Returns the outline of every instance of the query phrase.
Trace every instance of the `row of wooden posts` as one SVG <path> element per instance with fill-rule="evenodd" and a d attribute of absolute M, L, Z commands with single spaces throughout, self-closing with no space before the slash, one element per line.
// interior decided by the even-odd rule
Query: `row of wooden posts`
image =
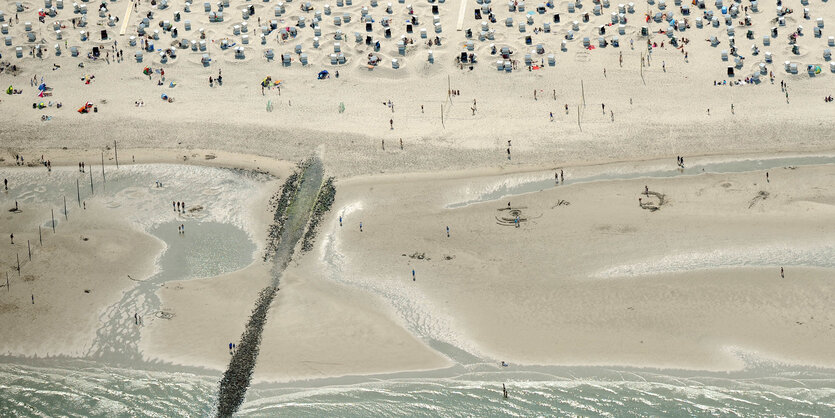
<path fill-rule="evenodd" d="M 76 180 L 77 190 L 77 197 L 79 208 L 82 204 L 80 197 L 80 183 L 78 179 Z M 17 261 L 17 265 L 16 269 L 20 278 L 22 276 L 20 259 L 19 254 L 16 254 Z M 114 150 L 116 166 L 117 170 L 119 167 L 117 147 L 116 141 L 114 141 Z M 103 184 L 106 183 L 106 178 L 104 166 L 104 153 L 102 150 L 102 170 Z M 54 209 L 51 209 L 51 224 L 54 235 L 55 233 L 55 222 Z M 63 201 L 65 218 L 68 222 L 68 210 L 65 196 L 63 196 Z M 91 166 L 90 173 L 90 181 L 91 195 L 94 195 L 94 185 Z M 39 243 L 42 247 L 43 243 L 42 230 L 41 225 L 38 225 Z M 27 240 L 28 259 L 31 261 L 32 257 L 31 245 L 30 240 Z M 7 292 L 10 292 L 10 283 L 9 274 L 7 270 L 6 275 L 6 282 Z"/>

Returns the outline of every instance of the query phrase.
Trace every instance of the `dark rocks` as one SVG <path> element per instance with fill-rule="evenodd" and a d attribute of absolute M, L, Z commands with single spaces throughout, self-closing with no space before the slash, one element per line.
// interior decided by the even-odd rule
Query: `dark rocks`
<path fill-rule="evenodd" d="M 324 183 L 320 189 L 314 209 L 308 224 L 307 230 L 303 238 L 302 245 L 302 251 L 305 252 L 309 251 L 313 248 L 313 244 L 318 226 L 324 214 L 328 212 L 334 202 L 336 190 L 333 185 L 333 177 L 329 177 Z"/>

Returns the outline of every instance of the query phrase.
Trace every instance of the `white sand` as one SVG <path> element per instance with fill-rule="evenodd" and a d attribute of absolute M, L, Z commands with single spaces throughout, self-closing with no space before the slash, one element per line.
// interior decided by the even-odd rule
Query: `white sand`
<path fill-rule="evenodd" d="M 3 319 L 0 323 L 0 332 L 4 337 L 0 343 L 0 352 L 13 355 L 34 356 L 64 355 L 79 356 L 87 353 L 100 325 L 99 316 L 102 310 L 119 300 L 122 293 L 136 285 L 135 280 L 147 279 L 155 271 L 154 259 L 163 250 L 163 243 L 155 238 L 135 230 L 121 220 L 126 216 L 118 210 L 104 207 L 95 201 L 88 204 L 87 209 L 70 211 L 71 221 L 63 223 L 63 215 L 55 211 L 60 220 L 54 236 L 51 229 L 43 228 L 44 246 L 39 245 L 37 224 L 50 219 L 50 208 L 25 206 L 23 213 L 14 215 L 3 210 L 3 231 L 15 230 L 15 244 L 13 248 L 4 239 L 1 265 L 4 272 L 10 272 L 10 287 L 2 289 L 3 299 L 0 303 Z M 16 257 L 21 256 L 21 278 L 16 272 Z M 27 240 L 32 244 L 32 262 L 28 260 Z"/>
<path fill-rule="evenodd" d="M 492 359 L 535 364 L 631 364 L 708 369 L 741 368 L 741 363 L 728 347 L 762 353 L 789 361 L 832 366 L 827 347 L 832 345 L 833 313 L 829 301 L 833 288 L 831 269 L 787 268 L 787 278 L 779 278 L 779 260 L 756 259 L 775 254 L 788 264 L 798 251 L 817 249 L 824 262 L 832 259 L 833 226 L 822 221 L 835 215 L 831 191 L 835 172 L 830 167 L 771 170 L 771 183 L 764 183 L 764 173 L 603 182 L 564 186 L 538 193 L 456 209 L 442 209 L 450 197 L 488 182 L 483 178 L 457 180 L 393 178 L 341 182 L 337 207 L 348 208 L 339 229 L 334 211 L 331 222 L 349 282 L 387 294 L 397 306 L 409 299 L 429 335 L 464 345 Z M 666 204 L 655 214 L 637 207 L 644 184 L 666 195 Z M 516 228 L 495 222 L 507 200 L 531 220 Z M 629 270 L 634 264 L 637 276 L 613 277 L 611 271 Z M 642 262 L 667 272 L 641 275 Z M 750 208 L 751 199 L 762 189 L 770 195 Z M 740 267 L 705 270 L 723 263 Z M 425 260 L 409 258 L 413 253 L 425 253 Z M 451 227 L 451 237 L 445 236 L 445 226 Z M 571 205 L 556 206 L 561 198 Z M 417 281 L 410 280 L 413 267 Z"/>

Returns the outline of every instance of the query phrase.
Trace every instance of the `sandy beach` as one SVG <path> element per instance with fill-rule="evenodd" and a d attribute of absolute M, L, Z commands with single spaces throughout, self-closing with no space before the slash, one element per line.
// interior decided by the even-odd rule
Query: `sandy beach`
<path fill-rule="evenodd" d="M 484 368 L 614 366 L 719 372 L 747 370 L 754 363 L 834 369 L 835 296 L 835 148 L 831 25 L 835 15 L 830 3 L 797 1 L 775 4 L 649 1 L 637 4 L 587 1 L 527 4 L 523 2 L 229 1 L 201 4 L 119 0 L 102 4 L 45 2 L 0 3 L 0 85 L 9 89 L 0 99 L 0 176 L 10 182 L 0 195 L 0 354 L 11 360 L 60 357 L 134 369 L 197 370 L 216 377 L 228 370 L 252 325 L 264 289 L 279 288 L 258 325 L 252 379 L 259 384 Z M 325 188 L 309 196 L 301 186 L 311 163 L 333 182 L 336 198 L 318 215 L 311 215 Z M 282 239 L 307 230 L 314 236 L 312 251 Z M 285 265 L 270 258 L 277 247 L 289 255 Z"/>

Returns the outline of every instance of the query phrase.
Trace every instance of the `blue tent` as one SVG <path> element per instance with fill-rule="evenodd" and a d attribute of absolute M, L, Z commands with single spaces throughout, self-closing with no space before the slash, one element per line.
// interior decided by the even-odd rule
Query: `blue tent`
<path fill-rule="evenodd" d="M 318 79 L 324 79 L 328 77 L 329 73 L 327 70 L 323 70 L 318 73 Z"/>
<path fill-rule="evenodd" d="M 47 90 L 46 89 L 46 87 L 45 83 L 43 83 L 39 85 L 38 90 L 43 91 Z"/>

